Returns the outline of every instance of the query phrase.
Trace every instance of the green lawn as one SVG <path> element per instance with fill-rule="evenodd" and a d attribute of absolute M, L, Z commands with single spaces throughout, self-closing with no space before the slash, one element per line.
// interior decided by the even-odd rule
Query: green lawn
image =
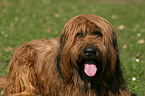
<path fill-rule="evenodd" d="M 119 40 L 120 53 L 122 65 L 123 72 L 128 84 L 128 88 L 131 92 L 135 93 L 139 96 L 145 96 L 145 40 L 145 1 L 143 0 L 105 0 L 0 0 L 0 76 L 6 76 L 8 64 L 10 61 L 16 48 L 26 42 L 42 38 L 48 38 L 52 37 L 54 38 L 58 37 L 62 30 L 65 23 L 71 18 L 77 15 L 82 14 L 96 14 L 107 19 L 115 28 L 117 32 L 118 42 Z"/>

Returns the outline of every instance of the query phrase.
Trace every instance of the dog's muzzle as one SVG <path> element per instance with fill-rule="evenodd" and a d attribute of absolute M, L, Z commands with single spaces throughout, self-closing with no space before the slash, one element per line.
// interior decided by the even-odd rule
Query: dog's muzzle
<path fill-rule="evenodd" d="M 84 54 L 88 57 L 95 56 L 96 54 L 96 49 L 93 47 L 85 47 L 87 48 L 83 49 Z"/>
<path fill-rule="evenodd" d="M 87 47 L 83 49 L 83 51 L 86 57 L 88 57 L 83 61 L 85 61 L 84 64 L 84 71 L 86 74 L 86 75 L 90 77 L 95 76 L 96 72 L 97 72 L 97 68 L 95 64 L 95 61 L 90 58 L 94 57 L 96 54 L 96 49 L 93 47 Z"/>

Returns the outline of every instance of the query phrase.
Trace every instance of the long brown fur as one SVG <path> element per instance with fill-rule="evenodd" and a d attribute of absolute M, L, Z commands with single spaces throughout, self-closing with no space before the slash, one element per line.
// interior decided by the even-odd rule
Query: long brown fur
<path fill-rule="evenodd" d="M 94 15 L 78 15 L 67 22 L 60 36 L 59 40 L 55 39 L 43 39 L 26 43 L 18 48 L 15 53 L 10 63 L 8 71 L 7 79 L 7 83 L 2 91 L 3 95 L 10 96 L 22 96 L 20 95 L 27 96 L 130 96 L 130 93 L 127 91 L 125 81 L 122 75 L 121 66 L 120 68 L 119 52 L 116 35 L 115 36 L 115 31 L 113 27 L 108 21 L 101 17 Z M 100 67 L 98 67 L 99 72 L 93 77 L 88 76 L 84 73 L 83 62 L 84 61 L 89 58 L 84 54 L 83 49 L 89 46 L 95 48 L 97 52 L 94 57 L 93 62 L 100 62 L 95 65 Z"/>

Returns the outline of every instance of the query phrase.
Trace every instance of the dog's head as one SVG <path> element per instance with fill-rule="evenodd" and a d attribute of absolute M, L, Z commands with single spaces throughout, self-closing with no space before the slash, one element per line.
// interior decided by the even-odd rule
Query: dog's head
<path fill-rule="evenodd" d="M 104 77 L 102 78 L 107 78 L 111 76 L 111 75 L 114 71 L 116 67 L 116 64 L 119 63 L 119 57 L 117 41 L 114 28 L 113 27 L 108 21 L 101 17 L 94 15 L 78 15 L 67 22 L 60 36 L 60 47 L 58 51 L 58 64 L 58 68 L 61 72 L 61 74 L 65 80 L 70 81 L 71 77 L 72 76 L 73 76 L 72 68 L 76 68 L 83 77 L 93 78 L 94 77 L 103 75 Z"/>

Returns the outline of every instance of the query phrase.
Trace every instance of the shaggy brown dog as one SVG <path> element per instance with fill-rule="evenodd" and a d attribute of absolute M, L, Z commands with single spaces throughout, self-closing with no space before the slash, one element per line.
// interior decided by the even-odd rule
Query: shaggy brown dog
<path fill-rule="evenodd" d="M 51 96 L 129 96 L 130 94 L 126 89 L 125 81 L 123 77 L 120 65 L 119 54 L 116 36 L 115 31 L 112 25 L 105 19 L 95 15 L 80 15 L 73 18 L 67 22 L 60 36 L 59 40 L 55 39 L 47 39 L 49 40 L 44 39 L 30 42 L 26 43 L 20 47 L 16 50 L 13 58 L 10 63 L 8 71 L 7 80 L 7 84 L 4 89 L 2 93 L 6 95 L 26 95 L 30 96 L 33 95 L 38 96 L 36 95 Z"/>

